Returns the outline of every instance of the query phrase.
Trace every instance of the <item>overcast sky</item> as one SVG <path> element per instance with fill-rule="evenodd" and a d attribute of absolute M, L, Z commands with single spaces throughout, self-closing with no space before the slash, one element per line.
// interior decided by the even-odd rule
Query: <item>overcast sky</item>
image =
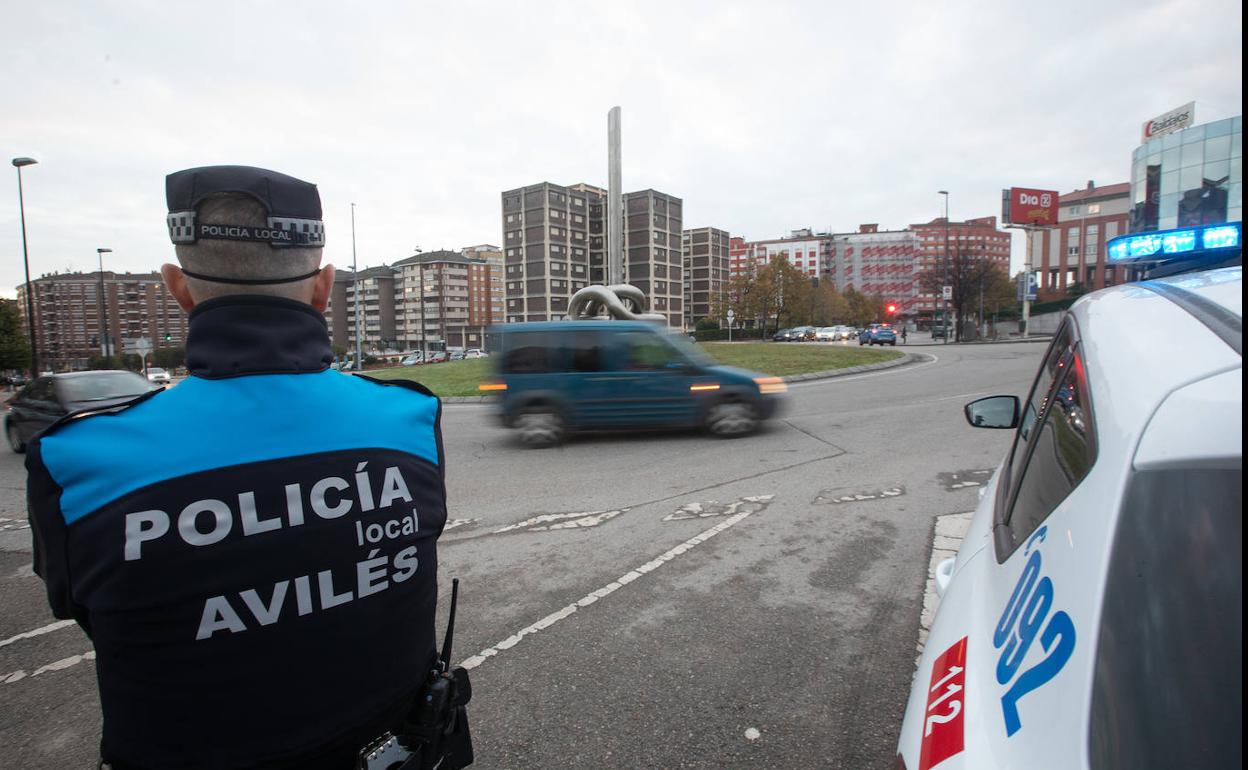
<path fill-rule="evenodd" d="M 96 247 L 110 247 L 106 268 L 146 272 L 173 257 L 164 224 L 164 174 L 209 163 L 270 167 L 319 184 L 328 231 L 327 261 L 351 264 L 350 202 L 355 202 L 359 264 L 376 266 L 424 250 L 501 242 L 500 191 L 541 181 L 606 184 L 606 112 L 623 106 L 624 190 L 654 188 L 685 199 L 685 227 L 712 225 L 751 239 L 778 237 L 799 226 L 844 231 L 870 221 L 894 229 L 941 215 L 940 189 L 950 190 L 953 218 L 999 214 L 1001 188 L 1010 185 L 1071 189 L 1126 180 L 1144 120 L 1194 99 L 1198 124 L 1242 113 L 1242 10 L 1237 0 L 1046 2 L 663 2 L 214 2 L 72 2 L 0 0 L 7 42 L 0 49 L 0 141 L 5 157 L 32 156 L 40 163 L 23 171 L 32 274 L 95 269 Z M 0 186 L 0 295 L 12 297 L 23 278 L 16 178 Z"/>

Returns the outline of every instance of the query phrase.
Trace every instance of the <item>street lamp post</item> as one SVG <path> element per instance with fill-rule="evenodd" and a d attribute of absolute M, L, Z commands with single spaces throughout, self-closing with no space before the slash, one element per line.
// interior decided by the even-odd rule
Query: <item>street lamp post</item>
<path fill-rule="evenodd" d="M 101 342 L 106 360 L 110 358 L 112 354 L 107 327 L 107 305 L 105 295 L 104 273 L 102 263 L 102 253 L 112 253 L 112 248 L 97 248 L 97 256 L 99 260 L 99 295 Z"/>
<path fill-rule="evenodd" d="M 355 208 L 356 204 L 352 201 L 351 208 L 353 275 L 354 321 L 355 353 L 353 370 L 362 371 L 362 355 L 360 297 L 360 285 L 358 271 L 356 248 L 355 219 Z"/>
<path fill-rule="evenodd" d="M 944 244 L 944 283 L 942 287 L 942 316 L 943 344 L 948 344 L 948 310 L 949 312 L 948 301 L 944 296 L 944 287 L 949 285 L 949 191 L 941 190 L 937 192 L 944 197 L 944 227 L 945 231 Z"/>
<path fill-rule="evenodd" d="M 27 325 L 30 339 L 31 361 L 31 373 L 33 378 L 39 374 L 33 298 L 34 288 L 30 278 L 26 228 L 24 214 L 24 201 L 21 168 L 38 163 L 35 159 L 27 157 L 17 157 L 11 161 L 17 172 L 19 187 L 19 203 L 25 272 L 27 316 Z"/>

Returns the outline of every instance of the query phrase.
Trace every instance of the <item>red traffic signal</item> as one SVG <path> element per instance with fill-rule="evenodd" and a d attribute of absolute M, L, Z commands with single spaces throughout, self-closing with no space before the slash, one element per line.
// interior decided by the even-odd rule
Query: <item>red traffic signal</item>
<path fill-rule="evenodd" d="M 898 308 L 896 304 L 891 303 L 887 305 L 887 313 L 891 315 L 896 313 Z"/>

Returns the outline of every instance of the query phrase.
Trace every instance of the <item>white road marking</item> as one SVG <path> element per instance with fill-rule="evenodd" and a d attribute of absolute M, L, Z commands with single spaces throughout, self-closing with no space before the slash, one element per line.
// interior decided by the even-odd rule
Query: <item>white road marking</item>
<path fill-rule="evenodd" d="M 463 526 L 468 526 L 478 524 L 478 519 L 471 518 L 467 519 L 454 518 L 447 521 L 443 531 L 444 532 Z"/>
<path fill-rule="evenodd" d="M 29 521 L 25 519 L 12 519 L 4 517 L 0 517 L 0 531 L 15 530 L 29 529 Z"/>
<path fill-rule="evenodd" d="M 616 510 L 596 511 L 538 515 L 514 524 L 502 527 L 494 530 L 495 534 L 523 529 L 529 531 L 544 531 L 596 526 L 629 510 L 625 508 Z"/>
<path fill-rule="evenodd" d="M 41 675 L 50 672 L 63 670 L 87 661 L 93 661 L 96 656 L 95 651 L 88 651 L 83 653 L 58 660 L 40 667 L 32 672 L 28 672 L 24 670 L 19 670 L 4 674 L 0 673 L 0 684 L 10 684 L 25 679 Z"/>
<path fill-rule="evenodd" d="M 929 575 L 925 585 L 920 621 L 919 639 L 916 648 L 918 655 L 915 662 L 917 668 L 940 603 L 940 598 L 935 589 L 935 571 L 938 565 L 945 560 L 956 557 L 975 511 L 961 512 L 937 517 L 934 533 L 932 551 L 929 562 Z"/>
<path fill-rule="evenodd" d="M 49 633 L 76 624 L 75 620 L 69 619 L 67 620 L 62 620 L 28 631 L 20 633 L 9 638 L 0 641 L 0 648 L 4 647 L 21 640 L 35 637 Z"/>
<path fill-rule="evenodd" d="M 728 504 L 721 504 L 715 501 L 699 502 L 694 502 L 683 505 L 674 512 L 664 517 L 662 521 L 672 521 L 712 517 L 736 514 L 746 504 L 761 504 L 764 508 L 774 496 L 768 495 L 766 496 L 747 496 Z"/>
<path fill-rule="evenodd" d="M 489 659 L 515 646 L 525 638 L 550 627 L 580 610 L 594 603 L 730 528 L 766 506 L 746 508 L 721 522 L 661 554 L 655 558 L 625 573 L 615 580 L 539 620 L 463 661 L 460 665 L 470 670 L 479 666 Z"/>
<path fill-rule="evenodd" d="M 744 737 L 751 742 L 758 740 L 761 736 L 760 730 L 753 727 L 749 727 L 744 732 Z"/>
<path fill-rule="evenodd" d="M 846 494 L 834 496 L 836 489 L 821 490 L 811 504 L 838 504 L 873 500 L 900 496 L 905 493 L 905 488 L 899 486 L 875 492 Z"/>

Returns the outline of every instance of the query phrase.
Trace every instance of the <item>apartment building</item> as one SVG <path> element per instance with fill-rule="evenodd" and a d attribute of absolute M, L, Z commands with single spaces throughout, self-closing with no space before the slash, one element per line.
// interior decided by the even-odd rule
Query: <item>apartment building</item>
<path fill-rule="evenodd" d="M 1127 280 L 1126 269 L 1108 264 L 1107 244 L 1110 239 L 1127 232 L 1132 210 L 1129 182 L 1097 187 L 1093 181 L 1089 181 L 1086 188 L 1061 195 L 1059 199 L 1058 221 L 1055 226 L 1033 230 L 1027 234 L 1032 240 L 1032 266 L 1037 275 L 1037 293 L 1039 299 L 1053 299 L 1063 295 L 1078 285 L 1085 291 L 1092 291 Z"/>
<path fill-rule="evenodd" d="M 186 314 L 166 288 L 158 273 L 122 273 L 103 271 L 103 303 L 100 302 L 101 272 L 49 273 L 34 280 L 34 326 L 41 368 L 52 372 L 87 368 L 90 358 L 103 354 L 106 341 L 114 355 L 123 354 L 126 341 L 147 337 L 154 349 L 185 347 L 187 326 Z M 17 302 L 24 324 L 30 323 L 26 316 L 26 287 L 24 283 L 17 287 Z M 105 334 L 100 334 L 104 322 L 107 328 Z"/>
<path fill-rule="evenodd" d="M 327 310 L 324 313 L 332 345 L 345 350 L 354 348 L 354 313 L 352 304 L 348 302 L 348 296 L 354 297 L 353 284 L 355 275 L 351 270 L 336 270 Z"/>
<path fill-rule="evenodd" d="M 397 317 L 396 330 L 402 349 L 442 349 L 446 347 L 483 347 L 486 329 L 493 323 L 490 289 L 492 270 L 488 260 L 465 256 L 463 253 L 443 250 L 418 254 L 396 262 L 392 267 L 397 277 L 396 294 L 400 311 Z"/>
<path fill-rule="evenodd" d="M 648 297 L 651 312 L 667 316 L 669 327 L 682 328 L 684 322 L 683 301 L 683 236 L 682 223 L 683 201 L 679 198 L 650 189 L 623 195 L 624 215 L 624 281 L 638 288 Z"/>
<path fill-rule="evenodd" d="M 811 277 L 823 278 L 830 269 L 830 235 L 825 233 L 815 233 L 809 227 L 791 231 L 789 236 L 781 238 L 750 241 L 734 237 L 730 246 L 730 274 L 735 275 L 748 272 L 754 266 L 763 266 L 780 256 Z"/>
<path fill-rule="evenodd" d="M 563 186 L 545 182 L 502 192 L 503 245 L 505 266 L 506 322 L 550 320 L 566 315 L 568 301 L 573 294 L 591 282 L 591 264 L 600 271 L 605 268 L 605 239 L 602 220 L 605 192 L 588 185 Z M 591 242 L 591 217 L 595 218 L 598 226 Z"/>
<path fill-rule="evenodd" d="M 858 292 L 869 295 L 879 295 L 897 304 L 900 315 L 910 315 L 915 308 L 921 293 L 918 280 L 921 246 L 921 241 L 917 233 L 910 229 L 880 231 L 877 224 L 863 224 L 856 233 L 832 234 L 829 245 L 830 265 L 829 275 L 837 287 L 844 288 L 852 287 Z"/>
<path fill-rule="evenodd" d="M 589 283 L 606 283 L 606 189 L 583 183 L 565 187 L 545 182 L 501 193 L 506 302 L 504 316 L 507 322 L 549 320 L 565 317 L 571 296 Z M 667 316 L 669 326 L 680 327 L 683 322 L 682 200 L 653 189 L 624 194 L 624 279 L 647 293 L 651 311 Z"/>
<path fill-rule="evenodd" d="M 466 257 L 483 260 L 490 266 L 489 284 L 485 288 L 489 302 L 489 323 L 502 322 L 505 315 L 506 296 L 504 275 L 505 267 L 503 250 L 499 247 L 489 244 L 482 244 L 461 249 L 461 253 Z"/>
<path fill-rule="evenodd" d="M 936 218 L 929 222 L 909 226 L 919 239 L 919 250 L 915 272 L 915 282 L 926 271 L 940 269 L 944 264 L 947 238 L 948 253 L 951 257 L 959 254 L 994 262 L 1008 275 L 1010 266 L 1011 234 L 997 228 L 997 216 L 988 216 L 959 222 Z M 917 285 L 918 292 L 907 308 L 907 314 L 929 316 L 942 306 L 942 300 L 936 292 L 924 292 Z"/>
<path fill-rule="evenodd" d="M 684 325 L 686 329 L 694 327 L 698 321 L 717 313 L 728 281 L 730 236 L 727 231 L 710 227 L 683 230 L 683 254 L 684 274 L 683 279 Z"/>

